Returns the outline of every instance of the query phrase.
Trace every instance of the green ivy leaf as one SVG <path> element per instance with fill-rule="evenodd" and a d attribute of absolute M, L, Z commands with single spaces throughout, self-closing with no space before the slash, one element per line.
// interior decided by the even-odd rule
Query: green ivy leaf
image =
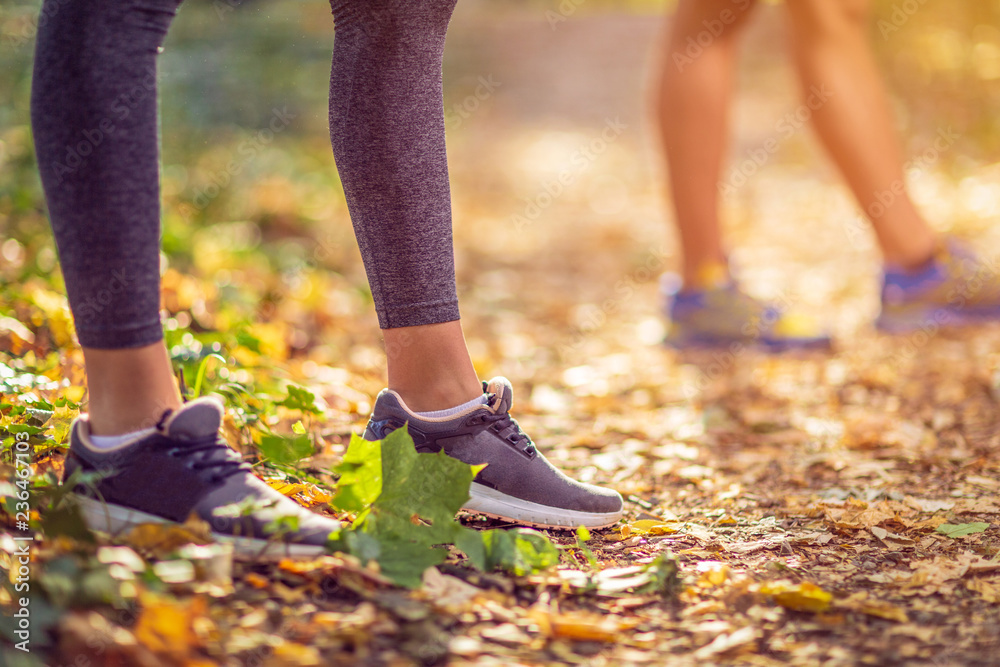
<path fill-rule="evenodd" d="M 60 503 L 56 507 L 46 510 L 41 516 L 40 529 L 47 537 L 64 536 L 86 543 L 94 543 L 94 537 L 83 518 L 77 505 L 72 503 Z"/>
<path fill-rule="evenodd" d="M 15 434 L 26 433 L 30 435 L 36 435 L 44 431 L 46 427 L 40 426 L 33 426 L 26 424 L 9 424 L 5 429 L 10 433 Z"/>
<path fill-rule="evenodd" d="M 448 553 L 446 549 L 434 547 L 418 540 L 384 539 L 380 542 L 381 550 L 377 560 L 381 573 L 398 585 L 410 588 L 415 588 L 420 586 L 423 574 L 426 569 L 444 562 Z"/>
<path fill-rule="evenodd" d="M 589 530 L 585 526 L 581 525 L 577 529 L 576 533 L 577 539 L 577 547 L 586 558 L 591 568 L 596 568 L 598 564 L 597 558 L 586 544 L 591 538 Z"/>
<path fill-rule="evenodd" d="M 236 336 L 236 341 L 238 345 L 246 348 L 260 355 L 260 347 L 261 341 L 255 336 L 245 330 L 240 330 Z"/>
<path fill-rule="evenodd" d="M 314 453 L 313 443 L 308 435 L 301 435 L 294 437 L 285 437 L 277 435 L 266 435 L 261 437 L 260 450 L 264 457 L 277 463 L 288 464 L 296 462 Z"/>
<path fill-rule="evenodd" d="M 473 477 L 471 467 L 440 452 L 432 454 L 418 454 L 411 438 L 404 429 L 398 429 L 382 441 L 381 450 L 383 480 L 382 493 L 372 505 L 371 514 L 378 518 L 379 531 L 386 536 L 399 536 L 406 539 L 418 539 L 428 544 L 452 542 L 458 525 L 454 518 L 456 514 L 469 497 L 469 490 Z"/>
<path fill-rule="evenodd" d="M 558 564 L 560 554 L 559 549 L 542 534 L 526 528 L 511 530 L 492 530 L 481 533 L 486 553 L 486 571 L 499 567 L 509 571 L 518 576 L 540 572 Z"/>
<path fill-rule="evenodd" d="M 282 401 L 276 404 L 288 408 L 314 414 L 322 414 L 322 409 L 316 404 L 316 395 L 304 388 L 289 383 L 286 389 L 288 394 Z"/>
<path fill-rule="evenodd" d="M 341 475 L 333 505 L 342 510 L 362 513 L 353 529 L 342 533 L 338 544 L 365 562 L 377 561 L 383 574 L 400 586 L 417 587 L 425 570 L 445 560 L 448 552 L 436 546 L 451 544 L 463 551 L 475 567 L 486 571 L 500 567 L 519 575 L 535 573 L 559 564 L 560 551 L 543 534 L 527 529 L 478 532 L 464 527 L 455 520 L 455 515 L 467 500 L 476 469 L 442 453 L 418 454 L 406 429 L 398 429 L 380 442 L 368 442 L 354 435 L 342 462 L 334 470 Z"/>
<path fill-rule="evenodd" d="M 482 571 L 488 571 L 488 565 L 487 549 L 484 540 L 486 533 L 468 529 L 458 531 L 455 537 L 454 545 L 465 554 L 472 566 Z"/>
<path fill-rule="evenodd" d="M 409 587 L 419 586 L 424 570 L 445 560 L 447 552 L 434 546 L 453 543 L 464 534 L 466 544 L 474 544 L 476 534 L 457 523 L 454 516 L 467 499 L 473 475 L 471 467 L 443 454 L 418 454 L 406 429 L 398 429 L 380 442 L 368 443 L 354 436 L 343 463 L 336 470 L 342 475 L 334 505 L 342 509 L 369 509 L 356 523 L 357 530 L 371 539 L 362 542 L 356 537 L 344 540 L 349 547 L 353 538 L 355 548 L 364 547 L 367 554 L 354 553 L 367 562 L 364 556 L 376 552 L 372 540 L 377 544 L 377 561 L 383 574 L 399 585 Z"/>
<path fill-rule="evenodd" d="M 977 533 L 985 532 L 989 527 L 989 523 L 977 522 L 976 523 L 956 524 L 941 524 L 935 531 L 951 538 L 955 538 Z"/>
<path fill-rule="evenodd" d="M 378 498 L 382 491 L 382 456 L 381 441 L 368 441 L 356 435 L 352 435 L 351 441 L 341 463 L 333 469 L 341 477 L 337 485 L 337 493 L 331 504 L 342 511 L 361 512 L 367 509 Z"/>

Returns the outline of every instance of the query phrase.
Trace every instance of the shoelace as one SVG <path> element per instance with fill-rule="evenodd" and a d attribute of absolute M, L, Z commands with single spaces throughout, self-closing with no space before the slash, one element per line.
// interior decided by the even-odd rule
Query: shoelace
<path fill-rule="evenodd" d="M 236 474 L 249 470 L 249 466 L 245 464 L 239 454 L 228 447 L 217 432 L 206 436 L 184 440 L 164 436 L 169 444 L 167 455 L 174 457 L 191 457 L 187 464 L 192 470 L 212 470 L 209 480 L 214 483 Z"/>
<path fill-rule="evenodd" d="M 518 447 L 526 454 L 531 455 L 535 454 L 535 447 L 529 436 L 522 431 L 517 421 L 505 412 L 500 414 L 487 414 L 482 416 L 482 420 L 486 423 L 491 424 L 493 428 L 502 439 L 513 446 Z"/>

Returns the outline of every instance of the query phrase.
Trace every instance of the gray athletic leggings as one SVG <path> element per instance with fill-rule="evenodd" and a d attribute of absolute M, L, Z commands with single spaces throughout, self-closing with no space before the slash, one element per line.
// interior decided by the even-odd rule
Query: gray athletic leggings
<path fill-rule="evenodd" d="M 40 172 L 79 339 L 84 347 L 110 349 L 145 346 L 161 339 L 159 280 L 160 216 L 156 57 L 181 0 L 45 0 L 39 21 L 31 104 L 32 123 Z M 456 0 L 331 0 L 336 24 L 330 92 L 331 141 L 382 329 L 458 320 L 459 316 L 455 286 L 449 186 L 444 137 L 441 68 L 445 33 Z"/>

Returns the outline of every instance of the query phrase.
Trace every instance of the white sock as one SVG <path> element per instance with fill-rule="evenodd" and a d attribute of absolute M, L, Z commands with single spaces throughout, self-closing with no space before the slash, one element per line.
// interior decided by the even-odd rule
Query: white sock
<path fill-rule="evenodd" d="M 106 450 L 113 449 L 131 440 L 140 438 L 151 434 L 156 430 L 155 427 L 140 430 L 119 435 L 109 436 L 90 435 L 90 441 L 95 449 Z"/>
<path fill-rule="evenodd" d="M 415 412 L 417 416 L 428 418 L 439 418 L 448 417 L 459 413 L 467 409 L 480 405 L 487 404 L 488 401 L 486 393 L 480 396 L 467 402 L 452 408 L 442 410 L 425 412 Z"/>

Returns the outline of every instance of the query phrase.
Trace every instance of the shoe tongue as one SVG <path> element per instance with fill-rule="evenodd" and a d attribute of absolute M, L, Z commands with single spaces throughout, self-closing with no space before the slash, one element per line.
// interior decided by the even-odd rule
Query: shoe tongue
<path fill-rule="evenodd" d="M 497 377 L 492 379 L 487 383 L 486 390 L 487 393 L 493 395 L 493 399 L 489 404 L 496 414 L 501 414 L 511 411 L 513 400 L 513 389 L 511 383 L 505 377 Z"/>
<path fill-rule="evenodd" d="M 169 416 L 161 428 L 168 437 L 177 438 L 183 440 L 203 438 L 214 435 L 218 430 L 222 422 L 223 410 L 219 402 L 211 398 L 203 397 L 187 403 Z"/>

